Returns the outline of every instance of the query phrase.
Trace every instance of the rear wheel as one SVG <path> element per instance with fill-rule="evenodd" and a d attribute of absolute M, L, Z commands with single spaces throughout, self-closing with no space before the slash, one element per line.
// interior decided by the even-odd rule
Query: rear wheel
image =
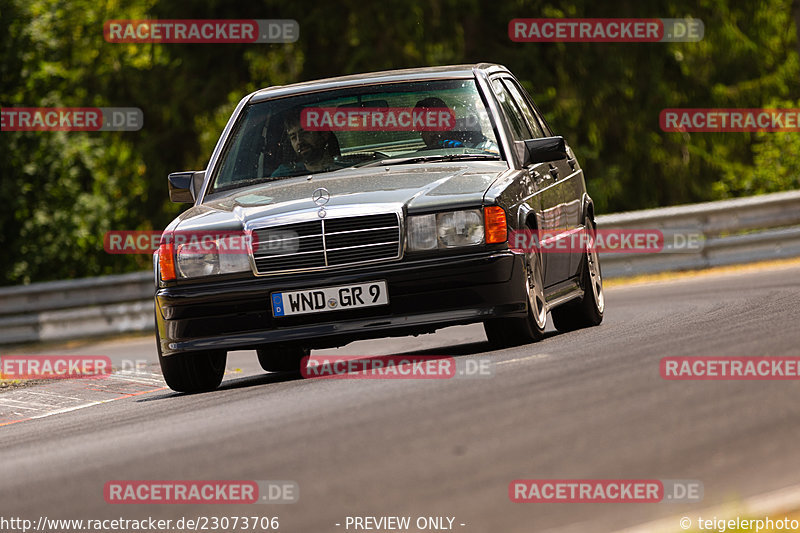
<path fill-rule="evenodd" d="M 197 352 L 176 354 L 168 356 L 162 356 L 159 352 L 159 361 L 163 376 L 168 386 L 175 391 L 188 393 L 215 390 L 220 384 L 224 374 L 227 356 L 227 351 L 203 351 Z"/>
<path fill-rule="evenodd" d="M 585 222 L 585 226 L 589 232 L 589 237 L 584 255 L 582 276 L 583 282 L 583 296 L 581 300 L 573 301 L 552 310 L 551 314 L 555 327 L 561 332 L 599 325 L 603 319 L 604 307 L 605 303 L 601 270 L 595 243 L 596 230 L 593 221 L 587 216 Z"/>
<path fill-rule="evenodd" d="M 303 358 L 309 356 L 310 350 L 301 347 L 293 346 L 265 346 L 257 349 L 258 360 L 263 370 L 270 372 L 301 372 L 303 369 Z"/>
<path fill-rule="evenodd" d="M 484 322 L 484 328 L 489 342 L 496 347 L 509 347 L 534 342 L 543 338 L 546 324 L 547 308 L 544 293 L 542 272 L 539 256 L 535 252 L 526 256 L 525 292 L 528 305 L 527 316 L 523 318 L 513 318 L 493 319 Z"/>

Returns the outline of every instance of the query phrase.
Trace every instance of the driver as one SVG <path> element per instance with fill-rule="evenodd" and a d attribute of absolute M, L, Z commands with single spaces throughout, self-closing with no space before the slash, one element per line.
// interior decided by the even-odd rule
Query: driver
<path fill-rule="evenodd" d="M 284 126 L 287 137 L 297 158 L 296 161 L 282 163 L 271 175 L 275 177 L 296 175 L 306 172 L 322 172 L 341 169 L 346 165 L 337 162 L 336 158 L 340 157 L 340 149 L 338 141 L 332 131 L 310 131 L 302 129 L 301 120 L 302 107 L 297 107 L 288 111 L 284 118 Z"/>

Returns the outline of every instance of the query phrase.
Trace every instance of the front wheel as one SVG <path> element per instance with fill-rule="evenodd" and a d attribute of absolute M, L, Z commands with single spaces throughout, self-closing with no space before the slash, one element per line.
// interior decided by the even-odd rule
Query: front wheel
<path fill-rule="evenodd" d="M 589 233 L 589 237 L 584 255 L 582 276 L 583 284 L 583 297 L 579 300 L 571 302 L 557 308 L 553 309 L 551 313 L 555 327 L 562 332 L 599 325 L 603 319 L 605 303 L 601 270 L 595 243 L 596 230 L 593 221 L 587 216 L 585 222 L 586 229 Z"/>
<path fill-rule="evenodd" d="M 159 352 L 159 361 L 163 376 L 168 386 L 175 391 L 189 393 L 210 391 L 215 389 L 220 385 L 224 374 L 227 356 L 227 351 L 204 351 L 198 352 L 176 354 L 168 356 L 162 356 Z"/>
<path fill-rule="evenodd" d="M 525 344 L 543 339 L 546 323 L 547 307 L 544 295 L 544 290 L 541 266 L 538 254 L 534 252 L 526 256 L 525 292 L 528 306 L 527 316 L 523 318 L 508 318 L 488 320 L 484 322 L 484 327 L 489 343 L 496 347 L 507 347 Z"/>

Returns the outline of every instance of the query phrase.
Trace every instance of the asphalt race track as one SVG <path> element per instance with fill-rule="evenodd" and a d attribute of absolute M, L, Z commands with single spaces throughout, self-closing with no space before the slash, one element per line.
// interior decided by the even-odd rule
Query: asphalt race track
<path fill-rule="evenodd" d="M 562 531 L 606 532 L 672 516 L 696 516 L 700 510 L 797 484 L 800 480 L 800 390 L 796 381 L 664 381 L 659 375 L 659 360 L 666 356 L 800 356 L 800 265 L 608 288 L 605 322 L 599 327 L 560 335 L 549 325 L 547 338 L 536 344 L 492 352 L 480 326 L 450 328 L 435 335 L 364 342 L 325 352 L 352 355 L 415 354 L 489 359 L 495 365 L 493 376 L 442 380 L 319 380 L 261 372 L 253 353 L 239 352 L 228 355 L 229 373 L 218 391 L 195 395 L 174 394 L 150 374 L 135 392 L 107 389 L 108 400 L 83 408 L 84 394 L 104 392 L 79 380 L 21 389 L 71 399 L 78 403 L 60 413 L 0 426 L 1 515 L 31 518 L 169 518 L 208 516 L 279 516 L 281 532 L 344 532 L 346 516 L 454 516 L 454 530 L 475 533 Z M 299 503 L 278 505 L 110 505 L 103 498 L 106 481 L 131 479 L 292 480 L 300 485 Z M 694 479 L 704 483 L 704 500 L 699 503 L 557 504 L 511 503 L 508 484 L 518 478 L 557 479 Z M 36 353 L 109 355 L 116 362 L 128 359 L 156 360 L 152 338 L 136 338 L 41 350 Z M 0 394 L 0 409 L 6 422 L 25 418 L 25 403 L 8 391 Z"/>

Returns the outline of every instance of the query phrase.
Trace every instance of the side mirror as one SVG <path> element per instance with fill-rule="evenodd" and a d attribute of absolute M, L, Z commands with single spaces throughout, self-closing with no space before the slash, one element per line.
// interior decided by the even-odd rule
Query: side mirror
<path fill-rule="evenodd" d="M 520 142 L 522 150 L 521 158 L 523 166 L 527 166 L 538 163 L 550 162 L 567 158 L 566 144 L 564 138 L 559 136 L 534 139 L 530 139 Z"/>
<path fill-rule="evenodd" d="M 169 194 L 171 202 L 182 203 L 194 203 L 202 186 L 205 174 L 205 171 L 187 171 L 185 172 L 178 172 L 169 174 L 168 179 Z"/>

